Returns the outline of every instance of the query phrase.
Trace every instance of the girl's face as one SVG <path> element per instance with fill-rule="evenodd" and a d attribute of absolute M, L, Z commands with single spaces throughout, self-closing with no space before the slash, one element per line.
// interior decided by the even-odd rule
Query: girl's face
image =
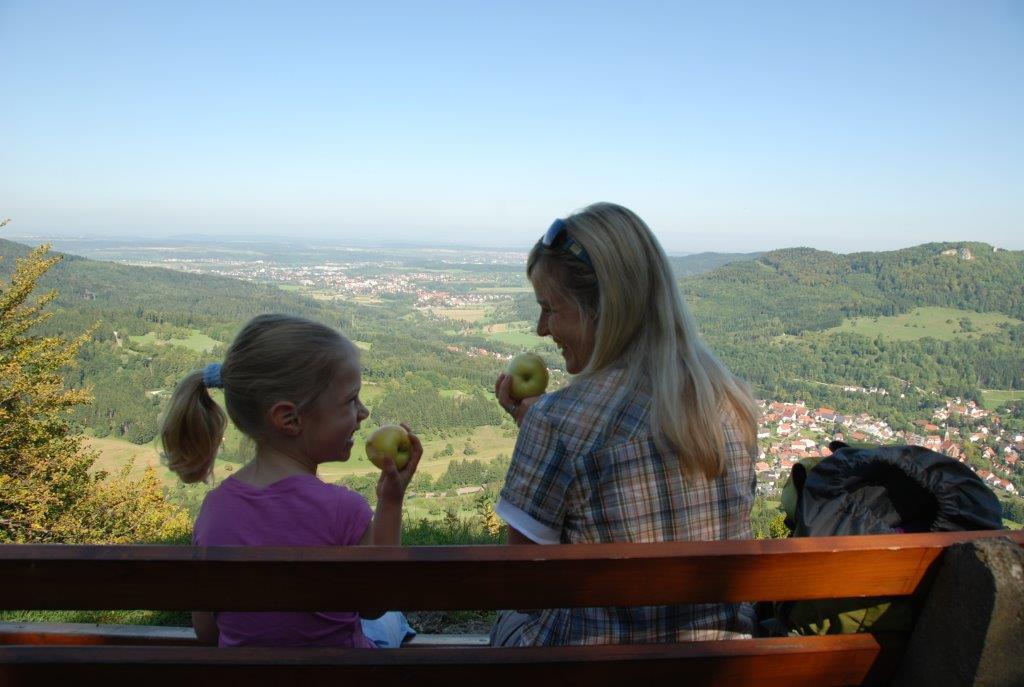
<path fill-rule="evenodd" d="M 356 356 L 349 355 L 338 365 L 331 383 L 304 414 L 303 433 L 307 455 L 317 463 L 348 460 L 353 446 L 353 435 L 369 412 L 359 399 L 361 380 L 359 362 Z"/>
<path fill-rule="evenodd" d="M 549 288 L 547 281 L 542 275 L 536 275 L 532 282 L 537 301 L 541 308 L 541 312 L 537 325 L 537 336 L 550 336 L 561 351 L 566 363 L 566 369 L 571 374 L 577 374 L 585 368 L 593 352 L 595 336 L 595 326 L 592 319 L 583 315 L 574 302 Z"/>

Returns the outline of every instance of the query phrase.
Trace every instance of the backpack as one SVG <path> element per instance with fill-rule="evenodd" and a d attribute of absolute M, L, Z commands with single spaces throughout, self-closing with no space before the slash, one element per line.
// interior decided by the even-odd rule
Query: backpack
<path fill-rule="evenodd" d="M 833 441 L 828 447 L 834 452 L 830 457 L 805 459 L 794 466 L 782 493 L 782 505 L 793 537 L 1002 529 L 1001 507 L 995 495 L 971 469 L 948 456 L 917 446 L 879 446 L 859 448 Z M 910 631 L 916 614 L 912 599 L 877 597 L 775 603 L 772 632 L 787 634 L 840 634 L 862 632 Z"/>

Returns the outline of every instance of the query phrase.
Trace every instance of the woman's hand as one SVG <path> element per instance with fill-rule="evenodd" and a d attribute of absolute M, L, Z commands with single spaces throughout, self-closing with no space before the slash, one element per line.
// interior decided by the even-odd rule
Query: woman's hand
<path fill-rule="evenodd" d="M 531 397 L 524 398 L 518 401 L 512 398 L 511 393 L 511 388 L 512 380 L 511 376 L 501 373 L 497 379 L 495 385 L 494 393 L 502 408 L 512 416 L 518 426 L 521 425 L 522 420 L 530 406 L 534 404 L 543 394 Z"/>
<path fill-rule="evenodd" d="M 410 458 L 404 467 L 399 471 L 391 458 L 384 460 L 381 474 L 376 487 L 378 502 L 401 503 L 407 488 L 416 470 L 423 453 L 422 443 L 406 424 L 400 424 L 408 433 L 411 445 Z"/>

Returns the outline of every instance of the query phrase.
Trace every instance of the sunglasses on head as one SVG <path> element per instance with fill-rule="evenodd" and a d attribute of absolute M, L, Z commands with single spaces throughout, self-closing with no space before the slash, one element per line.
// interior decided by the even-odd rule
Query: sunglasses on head
<path fill-rule="evenodd" d="M 581 244 L 568 234 L 566 223 L 561 219 L 556 219 L 550 226 L 541 240 L 543 246 L 554 249 L 561 248 L 570 253 L 574 257 L 593 269 L 593 265 L 588 254 Z"/>

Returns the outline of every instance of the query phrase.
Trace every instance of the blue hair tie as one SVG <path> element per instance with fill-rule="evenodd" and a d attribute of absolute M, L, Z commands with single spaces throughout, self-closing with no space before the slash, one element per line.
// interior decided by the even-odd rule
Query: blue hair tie
<path fill-rule="evenodd" d="M 221 376 L 222 365 L 219 363 L 209 363 L 203 371 L 203 383 L 208 388 L 223 388 L 223 382 Z"/>

